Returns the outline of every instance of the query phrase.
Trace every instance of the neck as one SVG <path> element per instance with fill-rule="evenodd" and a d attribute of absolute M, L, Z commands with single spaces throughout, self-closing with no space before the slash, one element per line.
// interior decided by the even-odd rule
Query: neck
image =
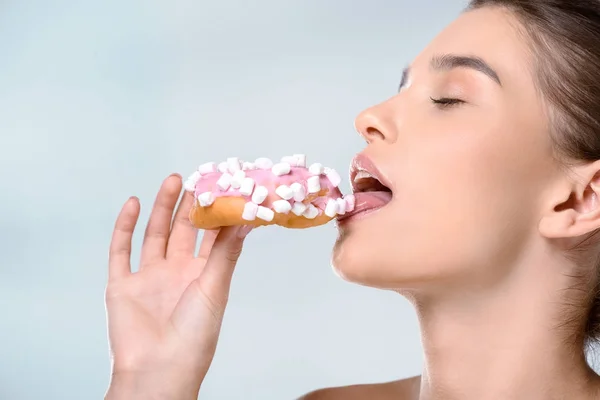
<path fill-rule="evenodd" d="M 538 264 L 538 268 L 520 269 L 521 277 L 513 273 L 498 286 L 474 289 L 464 287 L 432 296 L 413 295 L 420 321 L 425 358 L 425 363 L 421 383 L 421 400 L 467 400 L 500 399 L 505 400 L 520 399 L 537 400 L 598 398 L 594 388 L 598 386 L 595 373 L 587 366 L 582 346 L 568 345 L 566 330 L 555 324 L 560 316 L 556 311 L 557 305 L 553 298 L 567 286 L 564 275 L 551 273 L 553 264 Z"/>

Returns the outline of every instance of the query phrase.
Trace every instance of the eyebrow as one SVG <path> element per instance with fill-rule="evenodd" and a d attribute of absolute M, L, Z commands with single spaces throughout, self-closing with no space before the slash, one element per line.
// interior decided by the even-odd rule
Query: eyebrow
<path fill-rule="evenodd" d="M 430 61 L 430 68 L 437 71 L 448 71 L 457 68 L 468 68 L 483 73 L 499 85 L 502 86 L 502 84 L 498 74 L 489 64 L 479 57 L 458 55 L 454 54 L 445 54 L 432 57 Z M 406 67 L 403 71 L 400 87 L 401 88 L 407 79 L 410 72 L 410 67 Z"/>

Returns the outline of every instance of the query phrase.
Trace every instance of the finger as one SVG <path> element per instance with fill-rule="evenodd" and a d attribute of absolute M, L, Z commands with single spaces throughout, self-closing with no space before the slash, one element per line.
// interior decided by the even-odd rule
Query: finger
<path fill-rule="evenodd" d="M 167 245 L 166 257 L 177 256 L 191 256 L 193 257 L 197 239 L 198 231 L 191 223 L 189 219 L 189 213 L 193 204 L 195 199 L 192 193 L 184 191 L 175 215 Z"/>
<path fill-rule="evenodd" d="M 224 307 L 228 298 L 231 280 L 235 266 L 241 254 L 243 245 L 244 238 L 237 235 L 240 229 L 240 226 L 222 228 L 216 238 L 211 250 L 205 266 L 201 274 L 198 279 L 198 283 L 206 295 L 215 303 Z"/>
<path fill-rule="evenodd" d="M 181 177 L 174 174 L 165 179 L 157 195 L 145 232 L 141 255 L 141 260 L 140 269 L 143 269 L 144 264 L 150 261 L 164 258 L 172 221 L 173 211 L 181 189 Z"/>
<path fill-rule="evenodd" d="M 140 211 L 140 206 L 138 198 L 132 197 L 124 204 L 117 218 L 109 249 L 109 280 L 126 276 L 131 273 L 131 263 L 130 265 L 132 238 L 139 215 Z"/>
<path fill-rule="evenodd" d="M 221 229 L 215 229 L 213 230 L 205 230 L 201 241 L 197 257 L 199 258 L 208 259 L 211 250 L 220 230 Z"/>

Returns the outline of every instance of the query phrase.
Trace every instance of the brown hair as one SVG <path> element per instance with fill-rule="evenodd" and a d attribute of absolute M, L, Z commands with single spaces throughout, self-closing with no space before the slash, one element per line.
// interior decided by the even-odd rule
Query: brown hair
<path fill-rule="evenodd" d="M 520 24 L 520 29 L 528 38 L 533 57 L 535 83 L 543 99 L 547 103 L 551 134 L 554 142 L 557 156 L 566 166 L 600 160 L 600 0 L 471 0 L 466 11 L 491 6 L 501 7 L 512 13 Z M 587 343 L 600 342 L 600 264 L 595 258 L 592 270 L 581 274 L 580 284 L 575 290 L 581 294 L 576 308 L 568 322 L 575 324 L 576 340 Z M 583 253 L 579 247 L 576 252 Z M 585 307 L 580 306 L 585 300 Z"/>

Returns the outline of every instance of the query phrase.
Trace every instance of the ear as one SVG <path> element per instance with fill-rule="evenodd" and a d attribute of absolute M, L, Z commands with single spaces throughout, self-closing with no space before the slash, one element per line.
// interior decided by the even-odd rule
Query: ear
<path fill-rule="evenodd" d="M 583 166 L 574 167 L 573 171 L 577 179 L 566 183 L 551 194 L 557 198 L 543 216 L 539 224 L 539 231 L 545 238 L 569 238 L 578 237 L 600 228 L 600 160 Z"/>

